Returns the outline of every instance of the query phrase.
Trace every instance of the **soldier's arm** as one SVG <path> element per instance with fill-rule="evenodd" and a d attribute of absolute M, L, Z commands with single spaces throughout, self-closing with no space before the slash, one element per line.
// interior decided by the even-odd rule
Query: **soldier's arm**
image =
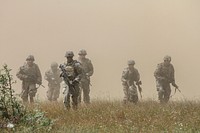
<path fill-rule="evenodd" d="M 42 76 L 39 68 L 37 64 L 36 65 L 36 69 L 37 81 L 38 84 L 42 84 Z"/>
<path fill-rule="evenodd" d="M 127 82 L 128 78 L 128 70 L 126 69 L 124 69 L 122 73 L 121 80 L 123 83 Z"/>
<path fill-rule="evenodd" d="M 94 71 L 93 65 L 91 61 L 90 60 L 88 61 L 89 69 L 90 70 L 87 74 L 88 77 L 89 75 L 89 77 L 93 75 Z"/>
<path fill-rule="evenodd" d="M 138 82 L 139 82 L 140 78 L 140 75 L 137 69 L 135 69 L 135 75 L 136 73 L 135 81 Z"/>
<path fill-rule="evenodd" d="M 178 88 L 178 86 L 175 82 L 175 75 L 174 77 L 175 71 L 173 65 L 171 67 L 172 70 L 170 71 L 172 72 L 171 75 L 171 81 L 172 85 L 176 88 Z"/>
<path fill-rule="evenodd" d="M 75 77 L 76 82 L 77 80 L 79 83 L 82 77 L 83 71 L 80 63 L 78 61 L 76 64 L 75 62 L 75 68 L 78 75 Z"/>
<path fill-rule="evenodd" d="M 171 83 L 175 83 L 175 79 L 174 75 L 175 71 L 173 65 L 171 65 Z"/>
<path fill-rule="evenodd" d="M 25 80 L 28 76 L 24 74 L 23 73 L 23 69 L 22 71 L 23 67 L 20 67 L 19 70 L 18 70 L 16 75 L 18 79 L 19 78 L 21 80 Z"/>

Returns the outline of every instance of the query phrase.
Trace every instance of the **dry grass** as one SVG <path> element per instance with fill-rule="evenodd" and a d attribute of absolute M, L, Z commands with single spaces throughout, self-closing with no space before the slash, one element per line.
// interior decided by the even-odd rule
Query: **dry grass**
<path fill-rule="evenodd" d="M 43 111 L 45 111 L 47 116 L 55 120 L 56 120 L 52 130 L 52 132 L 63 133 L 70 132 L 83 133 L 114 133 L 114 132 L 118 133 L 141 132 L 200 132 L 200 103 L 193 101 L 175 102 L 171 102 L 165 105 L 161 105 L 158 103 L 150 100 L 148 101 L 144 101 L 136 105 L 130 104 L 124 105 L 118 101 L 96 101 L 89 105 L 90 106 L 81 105 L 77 111 L 69 110 L 71 111 L 64 110 L 63 104 L 62 102 L 54 103 L 41 103 L 40 106 Z"/>

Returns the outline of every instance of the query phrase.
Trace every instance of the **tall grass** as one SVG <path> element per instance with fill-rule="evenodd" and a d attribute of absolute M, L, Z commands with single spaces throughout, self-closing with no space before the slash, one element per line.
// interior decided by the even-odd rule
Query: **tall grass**
<path fill-rule="evenodd" d="M 69 110 L 71 111 L 64 110 L 63 104 L 62 102 L 54 103 L 41 103 L 41 109 L 47 113 L 47 116 L 57 121 L 53 127 L 52 132 L 64 133 L 65 132 L 75 132 L 80 133 L 84 132 L 89 133 L 95 132 L 115 133 L 144 132 L 200 132 L 200 103 L 195 101 L 173 102 L 167 103 L 169 104 L 162 105 L 154 101 L 149 100 L 141 102 L 136 105 L 132 104 L 123 105 L 120 101 L 96 101 L 88 106 L 83 105 L 79 107 L 78 111 Z"/>

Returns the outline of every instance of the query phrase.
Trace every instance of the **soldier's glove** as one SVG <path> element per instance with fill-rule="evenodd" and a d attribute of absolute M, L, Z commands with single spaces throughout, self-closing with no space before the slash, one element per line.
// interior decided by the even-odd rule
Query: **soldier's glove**
<path fill-rule="evenodd" d="M 76 85 L 79 84 L 79 81 L 76 79 L 72 81 L 72 84 Z"/>
<path fill-rule="evenodd" d="M 64 77 L 64 73 L 62 72 L 60 75 L 60 77 Z"/>
<path fill-rule="evenodd" d="M 43 83 L 41 81 L 37 81 L 37 84 L 40 85 Z"/>
<path fill-rule="evenodd" d="M 136 82 L 136 85 L 141 85 L 142 83 L 143 82 L 140 81 Z"/>
<path fill-rule="evenodd" d="M 174 83 L 176 82 L 172 82 L 172 86 L 175 86 L 173 87 L 178 88 L 178 86 Z"/>

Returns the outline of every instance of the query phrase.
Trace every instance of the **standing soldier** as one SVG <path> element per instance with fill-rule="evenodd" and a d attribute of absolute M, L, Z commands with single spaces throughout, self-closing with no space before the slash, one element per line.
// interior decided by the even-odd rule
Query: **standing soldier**
<path fill-rule="evenodd" d="M 87 54 L 86 50 L 82 49 L 83 50 L 80 50 L 78 54 L 79 54 L 79 56 L 78 60 L 81 64 L 83 71 L 83 76 L 81 80 L 80 87 L 79 102 L 81 102 L 81 98 L 82 92 L 83 90 L 83 99 L 84 103 L 89 104 L 90 104 L 90 95 L 89 97 L 90 89 L 90 78 L 93 74 L 94 70 L 93 69 L 93 65 L 89 59 L 85 57 Z"/>
<path fill-rule="evenodd" d="M 24 103 L 28 102 L 28 94 L 30 98 L 30 103 L 32 103 L 34 102 L 34 98 L 37 92 L 36 84 L 41 85 L 42 83 L 42 79 L 40 70 L 37 64 L 34 63 L 35 60 L 33 55 L 29 55 L 26 59 L 27 62 L 22 66 L 20 68 L 16 75 L 21 81 L 22 79 L 22 88 L 21 97 Z"/>
<path fill-rule="evenodd" d="M 80 79 L 81 81 L 82 71 L 81 65 L 77 60 L 73 60 L 74 53 L 71 51 L 67 51 L 65 55 L 66 59 L 67 57 L 67 62 L 61 65 L 60 64 L 61 71 L 62 69 L 61 77 L 63 77 L 63 79 L 67 86 L 66 90 L 63 93 L 65 94 L 64 99 L 64 104 L 67 109 L 70 109 L 70 95 L 72 99 L 72 106 L 76 111 L 78 104 L 78 98 L 80 89 L 79 87 Z"/>
<path fill-rule="evenodd" d="M 58 97 L 59 99 L 60 89 L 60 84 L 62 80 L 60 77 L 60 70 L 58 68 L 58 64 L 55 62 L 54 61 L 51 65 L 51 69 L 45 72 L 45 78 L 44 76 L 45 80 L 49 81 L 48 82 L 48 88 L 49 86 L 47 93 L 47 97 L 49 101 L 57 101 Z"/>
<path fill-rule="evenodd" d="M 175 82 L 174 73 L 174 68 L 172 64 L 170 63 L 171 61 L 171 57 L 169 56 L 165 56 L 164 58 L 164 62 L 159 64 L 158 65 L 156 71 L 155 69 L 154 75 L 156 79 L 156 85 L 158 93 L 158 98 L 160 101 L 160 103 L 166 103 L 168 102 L 170 97 L 171 91 L 170 82 L 177 90 L 178 88 L 178 87 Z"/>
<path fill-rule="evenodd" d="M 122 82 L 124 94 L 125 94 L 123 102 L 124 102 L 125 105 L 127 102 L 131 102 L 136 103 L 138 102 L 138 96 L 137 87 L 136 87 L 137 84 L 139 86 L 141 84 L 140 77 L 138 70 L 135 67 L 134 69 L 135 61 L 133 60 L 129 60 L 128 63 L 128 67 L 123 71 L 121 80 Z M 139 89 L 140 93 L 142 91 L 140 87 Z M 135 83 L 136 81 L 136 84 L 136 85 L 135 85 L 134 81 Z"/>

